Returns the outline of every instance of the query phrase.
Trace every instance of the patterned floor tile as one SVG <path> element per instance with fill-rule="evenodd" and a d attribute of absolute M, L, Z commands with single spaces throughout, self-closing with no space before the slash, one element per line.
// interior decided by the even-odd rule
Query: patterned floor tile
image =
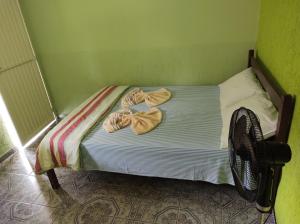
<path fill-rule="evenodd" d="M 21 153 L 17 153 L 0 165 L 0 223 L 50 223 L 57 224 L 80 223 L 141 224 L 192 224 L 196 223 L 207 224 L 225 224 L 230 223 L 249 224 L 256 223 L 258 216 L 255 205 L 243 200 L 232 186 L 224 185 L 215 185 L 207 183 L 135 176 L 95 171 L 87 171 L 75 172 L 68 169 L 55 169 L 61 186 L 60 190 L 53 190 L 46 175 L 35 175 L 31 168 L 34 164 L 35 156 L 34 149 Z"/>
<path fill-rule="evenodd" d="M 1 188 L 0 193 L 0 199 L 8 200 L 13 201 L 17 201 L 27 203 L 32 203 L 42 192 L 42 190 L 39 183 L 35 177 L 27 175 L 19 174 L 4 173 L 0 173 L 0 178 L 1 182 L 0 184 Z"/>
<path fill-rule="evenodd" d="M 9 157 L 9 158 L 2 162 L 2 166 L 0 168 L 0 172 L 12 173 L 17 174 L 29 174 L 33 173 L 33 169 L 31 165 L 28 161 L 26 156 L 23 153 L 15 152 L 14 155 Z"/>
<path fill-rule="evenodd" d="M 28 203 L 12 202 L 10 201 L 0 200 L 0 223 L 24 223 L 28 224 L 39 223 L 47 224 L 48 223 L 52 223 L 52 216 L 53 210 L 50 208 L 43 206 L 36 205 Z"/>

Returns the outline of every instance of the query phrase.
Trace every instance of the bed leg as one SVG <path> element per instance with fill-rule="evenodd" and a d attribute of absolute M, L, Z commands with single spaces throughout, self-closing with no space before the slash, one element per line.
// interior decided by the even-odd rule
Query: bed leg
<path fill-rule="evenodd" d="M 57 189 L 61 186 L 60 185 L 59 183 L 56 175 L 54 169 L 51 169 L 47 171 L 47 175 L 49 179 L 51 185 L 53 189 Z"/>

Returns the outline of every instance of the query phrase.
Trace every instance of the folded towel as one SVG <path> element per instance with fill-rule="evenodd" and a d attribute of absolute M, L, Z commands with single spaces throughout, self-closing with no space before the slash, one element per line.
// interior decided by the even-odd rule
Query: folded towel
<path fill-rule="evenodd" d="M 149 107 L 153 107 L 164 103 L 170 99 L 171 97 L 171 92 L 168 90 L 164 88 L 162 88 L 160 89 L 155 91 L 149 92 L 144 93 L 145 102 Z"/>
<path fill-rule="evenodd" d="M 131 118 L 132 117 L 128 116 L 132 114 L 132 111 L 127 109 L 123 110 L 120 110 L 116 112 L 111 113 L 105 120 L 103 123 L 103 127 L 107 132 L 111 133 L 126 127 L 131 124 Z"/>
<path fill-rule="evenodd" d="M 131 118 L 131 128 L 134 133 L 138 135 L 146 133 L 152 130 L 156 127 L 158 126 L 162 119 L 162 113 L 159 109 L 155 108 L 151 108 L 149 111 L 145 112 L 138 112 L 132 115 Z"/>
<path fill-rule="evenodd" d="M 145 99 L 144 92 L 139 88 L 135 88 L 129 92 L 122 98 L 121 102 L 122 108 L 127 108 L 134 105 L 138 104 L 144 101 Z"/>
<path fill-rule="evenodd" d="M 150 107 L 156 106 L 166 102 L 167 101 L 171 98 L 171 93 L 168 89 L 162 88 L 158 90 L 149 92 L 145 92 L 139 88 L 134 88 L 134 89 L 126 94 L 122 99 L 121 104 L 123 108 L 127 108 L 133 105 L 139 104 L 140 103 L 144 101 Z"/>
<path fill-rule="evenodd" d="M 126 127 L 130 125 L 131 129 L 134 133 L 138 135 L 146 133 L 152 130 L 156 127 L 158 126 L 162 119 L 162 113 L 159 109 L 155 108 L 151 108 L 149 111 L 145 112 L 137 112 L 133 114 L 130 110 L 121 110 L 113 113 L 109 115 L 103 123 L 103 127 L 106 132 L 111 133 Z"/>

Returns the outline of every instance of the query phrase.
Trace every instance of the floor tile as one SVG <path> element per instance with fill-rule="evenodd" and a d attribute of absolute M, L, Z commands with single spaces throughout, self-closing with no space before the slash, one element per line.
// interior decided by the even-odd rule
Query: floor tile
<path fill-rule="evenodd" d="M 35 156 L 34 149 L 29 149 L 22 153 L 17 153 L 0 165 L 0 223 L 52 223 L 57 224 L 80 223 L 143 224 L 192 224 L 196 223 L 207 224 L 244 223 L 242 224 L 255 223 L 258 219 L 258 213 L 254 204 L 246 201 L 239 196 L 234 187 L 227 185 L 215 185 L 207 183 L 135 176 L 96 171 L 85 171 L 75 172 L 67 168 L 55 169 L 62 188 L 53 191 L 46 175 L 36 175 L 33 171 Z"/>
<path fill-rule="evenodd" d="M 30 224 L 37 223 L 49 224 L 53 222 L 52 217 L 53 209 L 52 209 L 48 207 L 36 205 L 28 203 L 14 202 L 2 200 L 0 200 L 0 223 L 26 223 Z"/>

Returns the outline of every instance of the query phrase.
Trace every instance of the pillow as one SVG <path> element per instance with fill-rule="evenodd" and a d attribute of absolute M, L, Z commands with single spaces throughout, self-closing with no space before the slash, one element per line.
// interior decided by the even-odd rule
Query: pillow
<path fill-rule="evenodd" d="M 226 80 L 223 83 L 219 84 L 220 91 L 220 95 L 221 103 L 225 106 L 233 104 L 241 100 L 254 95 L 257 93 L 263 93 L 264 91 L 252 70 L 252 68 L 250 67 Z"/>
<path fill-rule="evenodd" d="M 221 135 L 221 139 L 220 148 L 228 148 L 228 138 L 230 122 L 232 114 L 235 110 L 241 107 L 244 107 L 253 111 L 257 116 L 260 122 L 263 133 L 264 138 L 268 138 L 274 135 L 277 127 L 278 113 L 276 109 L 271 101 L 269 96 L 262 88 L 259 82 L 253 73 L 251 69 L 247 69 L 242 72 L 236 75 L 219 85 L 220 89 L 220 94 L 221 114 L 223 123 Z M 232 89 L 229 87 L 232 83 Z"/>

